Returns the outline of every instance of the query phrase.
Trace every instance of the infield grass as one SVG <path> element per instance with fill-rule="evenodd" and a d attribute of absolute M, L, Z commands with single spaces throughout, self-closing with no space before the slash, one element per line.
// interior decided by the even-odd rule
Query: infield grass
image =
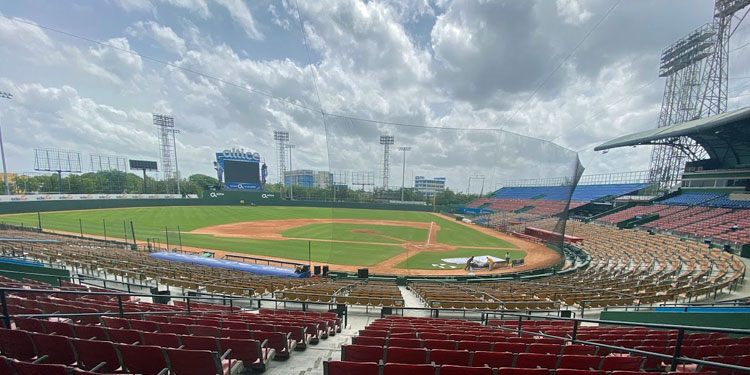
<path fill-rule="evenodd" d="M 84 234 L 103 236 L 105 227 L 107 237 L 132 240 L 130 225 L 132 220 L 137 240 L 155 239 L 164 245 L 168 242 L 173 249 L 180 241 L 186 246 L 302 260 L 308 260 L 307 241 L 291 239 L 283 240 L 261 240 L 221 237 L 186 233 L 195 229 L 222 224 L 263 220 L 274 220 L 316 218 L 386 220 L 421 222 L 436 222 L 442 229 L 436 233 L 439 242 L 459 246 L 481 246 L 501 248 L 516 248 L 512 244 L 453 221 L 426 212 L 308 207 L 242 206 L 172 206 L 168 207 L 151 207 L 50 212 L 41 214 L 42 228 L 77 233 L 82 230 Z M 292 229 L 298 231 L 295 236 L 313 229 L 316 235 L 303 237 L 321 239 L 311 241 L 313 261 L 352 265 L 373 265 L 402 252 L 403 248 L 389 244 L 385 237 L 364 233 L 347 232 L 344 226 L 325 224 L 321 227 L 307 228 L 308 226 Z M 411 241 L 411 238 L 426 239 L 426 230 L 408 227 L 373 225 L 363 229 L 375 230 L 388 236 Z M 36 213 L 0 215 L 0 222 L 36 227 L 38 222 Z M 327 239 L 366 242 L 378 242 L 378 244 L 364 244 L 323 241 Z"/>
<path fill-rule="evenodd" d="M 334 239 L 340 241 L 351 241 L 400 244 L 406 241 L 415 242 L 426 242 L 428 230 L 405 226 L 383 225 L 356 224 L 338 223 L 324 223 L 322 224 L 311 224 L 286 230 L 281 232 L 284 237 L 293 238 Z M 357 231 L 366 231 L 369 233 L 355 232 Z"/>

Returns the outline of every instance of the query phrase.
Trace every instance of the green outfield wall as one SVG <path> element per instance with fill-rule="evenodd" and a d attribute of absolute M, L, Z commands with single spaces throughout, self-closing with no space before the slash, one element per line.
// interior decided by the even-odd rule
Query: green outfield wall
<path fill-rule="evenodd" d="M 338 202 L 312 201 L 296 201 L 282 200 L 277 193 L 248 192 L 232 191 L 214 192 L 206 191 L 202 199 L 122 199 L 80 200 L 52 200 L 5 202 L 0 203 L 0 214 L 60 211 L 117 208 L 141 207 L 180 206 L 200 206 L 245 205 L 319 207 L 368 209 L 416 211 L 428 212 L 433 210 L 432 206 L 426 205 L 398 204 L 383 204 L 371 202 Z"/>

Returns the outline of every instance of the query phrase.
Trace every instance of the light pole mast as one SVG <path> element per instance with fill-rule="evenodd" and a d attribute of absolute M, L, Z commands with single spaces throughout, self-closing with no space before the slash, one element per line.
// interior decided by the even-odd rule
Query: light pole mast
<path fill-rule="evenodd" d="M 403 152 L 402 174 L 402 184 L 401 195 L 401 199 L 402 203 L 404 201 L 405 179 L 405 168 L 406 152 L 411 150 L 411 146 L 399 146 L 398 150 Z"/>
<path fill-rule="evenodd" d="M 3 144 L 2 135 L 2 131 L 0 127 L 0 154 L 2 158 L 4 189 L 5 195 L 9 195 L 9 191 L 8 178 L 7 174 L 5 157 L 4 153 L 5 149 Z M 9 93 L 0 91 L 0 98 L 8 99 L 12 99 L 13 95 Z"/>
<path fill-rule="evenodd" d="M 285 147 L 289 149 L 289 163 L 290 171 L 289 169 L 290 177 L 290 200 L 293 200 L 293 193 L 294 177 L 292 165 L 292 150 L 297 146 L 293 144 L 286 144 Z"/>

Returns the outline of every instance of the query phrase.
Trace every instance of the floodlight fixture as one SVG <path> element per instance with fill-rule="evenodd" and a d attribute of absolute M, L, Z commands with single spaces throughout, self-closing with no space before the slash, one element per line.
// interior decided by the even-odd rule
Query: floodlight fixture
<path fill-rule="evenodd" d="M 274 140 L 279 141 L 289 141 L 289 133 L 286 131 L 274 131 Z"/>

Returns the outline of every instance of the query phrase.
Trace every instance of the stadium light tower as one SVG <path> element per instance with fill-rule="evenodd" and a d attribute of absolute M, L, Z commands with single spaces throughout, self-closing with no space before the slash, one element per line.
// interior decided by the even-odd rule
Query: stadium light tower
<path fill-rule="evenodd" d="M 277 162 L 279 177 L 279 182 L 283 188 L 285 175 L 286 168 L 285 161 L 286 157 L 285 142 L 289 142 L 289 133 L 286 131 L 274 131 L 274 140 L 276 141 L 277 147 L 276 154 L 277 152 Z"/>
<path fill-rule="evenodd" d="M 2 131 L 0 126 L 0 154 L 2 157 L 3 174 L 4 186 L 5 195 L 9 195 L 9 189 L 5 158 L 4 153 L 4 147 L 2 137 Z M 7 99 L 12 99 L 13 95 L 7 92 L 0 91 L 0 98 Z"/>
<path fill-rule="evenodd" d="M 290 176 L 290 200 L 293 200 L 293 184 L 294 186 L 293 179 L 292 158 L 292 150 L 297 146 L 293 144 L 286 144 L 285 147 L 289 149 L 289 164 L 290 172 L 289 170 Z"/>
<path fill-rule="evenodd" d="M 394 144 L 394 137 L 387 135 L 380 135 L 380 144 L 384 146 L 384 156 L 382 170 L 383 184 L 383 188 L 386 189 L 388 188 L 388 184 L 390 167 L 390 156 L 389 152 L 390 146 Z"/>
<path fill-rule="evenodd" d="M 399 146 L 398 150 L 403 152 L 402 174 L 402 181 L 401 198 L 402 203 L 404 200 L 405 178 L 405 168 L 406 152 L 411 150 L 411 146 Z"/>

